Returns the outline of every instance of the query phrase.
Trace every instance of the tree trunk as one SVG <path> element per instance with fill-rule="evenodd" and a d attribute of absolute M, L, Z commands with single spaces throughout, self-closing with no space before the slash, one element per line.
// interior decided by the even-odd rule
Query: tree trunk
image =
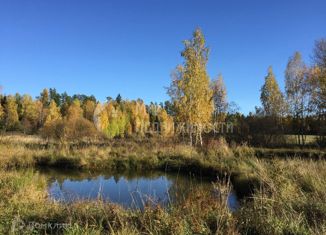
<path fill-rule="evenodd" d="M 190 145 L 191 147 L 193 144 L 193 136 L 191 135 L 193 135 L 192 131 L 193 133 L 192 128 L 191 126 L 189 129 Z"/>

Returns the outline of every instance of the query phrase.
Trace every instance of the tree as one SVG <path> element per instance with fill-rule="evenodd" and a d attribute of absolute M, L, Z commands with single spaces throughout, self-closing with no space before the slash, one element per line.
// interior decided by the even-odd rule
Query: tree
<path fill-rule="evenodd" d="M 280 90 L 271 67 L 269 67 L 267 76 L 265 78 L 265 82 L 261 89 L 261 94 L 260 99 L 262 103 L 264 110 L 265 115 L 275 117 L 279 117 L 283 115 L 284 107 L 284 101 L 282 92 Z"/>
<path fill-rule="evenodd" d="M 155 124 L 153 123 L 158 122 L 158 113 L 160 109 L 160 105 L 159 107 L 156 103 L 151 102 L 149 106 L 147 106 L 147 112 L 149 115 L 149 119 L 151 124 Z"/>
<path fill-rule="evenodd" d="M 2 126 L 4 121 L 5 115 L 4 109 L 0 101 L 0 129 Z"/>
<path fill-rule="evenodd" d="M 46 115 L 45 124 L 43 125 L 47 126 L 52 124 L 62 119 L 61 115 L 60 110 L 57 106 L 55 101 L 53 99 L 50 103 L 47 116 Z"/>
<path fill-rule="evenodd" d="M 205 39 L 200 29 L 196 29 L 193 34 L 193 37 L 189 40 L 184 41 L 184 45 L 185 47 L 181 54 L 185 61 L 184 62 L 183 66 L 178 66 L 173 75 L 171 85 L 168 92 L 177 111 L 176 116 L 177 120 L 185 123 L 189 126 L 188 130 L 190 138 L 190 144 L 192 145 L 193 134 L 196 134 L 196 142 L 200 142 L 202 146 L 202 133 L 204 125 L 205 125 L 211 121 L 211 115 L 213 110 L 212 95 L 209 85 L 209 78 L 206 67 L 208 59 L 209 50 L 205 44 Z"/>
<path fill-rule="evenodd" d="M 222 117 L 226 115 L 228 103 L 227 105 L 227 98 L 226 87 L 225 87 L 222 75 L 220 74 L 217 79 L 212 81 L 211 83 L 211 87 L 213 95 L 214 109 L 214 118 L 215 122 L 216 120 L 225 119 Z"/>
<path fill-rule="evenodd" d="M 59 107 L 57 107 L 55 100 L 51 100 L 47 113 L 44 124 L 43 128 L 41 129 L 41 133 L 43 137 L 47 139 L 49 138 L 58 139 L 62 142 L 63 141 L 64 129 L 63 123 Z"/>
<path fill-rule="evenodd" d="M 316 41 L 315 45 L 313 58 L 315 65 L 314 77 L 316 78 L 317 82 L 316 81 L 317 94 L 316 98 L 317 100 L 319 112 L 321 114 L 325 117 L 326 113 L 326 38 L 325 38 L 317 41 Z"/>
<path fill-rule="evenodd" d="M 326 137 L 325 139 L 326 131 L 326 75 L 326 38 L 319 40 L 315 42 L 314 52 L 313 55 L 314 67 L 310 71 L 311 96 L 312 95 L 311 103 L 315 108 L 315 112 L 318 118 L 319 128 L 319 137 L 322 144 L 326 144 Z"/>
<path fill-rule="evenodd" d="M 171 116 L 175 116 L 175 107 L 172 102 L 168 101 L 165 101 L 164 104 L 164 109 L 166 110 L 167 114 Z"/>
<path fill-rule="evenodd" d="M 277 143 L 277 141 L 280 137 L 280 135 L 283 130 L 283 125 L 282 118 L 285 114 L 285 105 L 283 95 L 280 90 L 271 67 L 269 67 L 267 77 L 266 75 L 264 84 L 261 89 L 261 94 L 260 99 L 262 104 L 263 112 L 263 116 L 259 118 L 258 116 L 256 120 L 260 120 L 263 124 L 260 129 L 262 135 L 258 137 L 264 141 L 264 143 L 271 144 Z"/>
<path fill-rule="evenodd" d="M 164 108 L 164 107 L 163 103 L 159 105 L 156 103 L 151 102 L 149 106 L 147 106 L 147 113 L 149 114 L 150 126 L 151 131 L 154 132 L 160 133 L 161 136 L 165 137 L 169 137 L 173 135 L 174 133 L 174 124 L 173 119 L 167 112 Z"/>
<path fill-rule="evenodd" d="M 107 112 L 104 111 L 105 107 L 105 105 L 103 105 L 100 103 L 98 103 L 94 111 L 94 122 L 96 129 L 100 132 L 104 132 L 104 131 L 108 124 L 108 117 Z"/>
<path fill-rule="evenodd" d="M 42 103 L 44 107 L 44 108 L 48 106 L 50 102 L 49 98 L 49 94 L 48 89 L 45 88 L 41 93 L 39 99 Z"/>
<path fill-rule="evenodd" d="M 5 125 L 7 130 L 14 130 L 18 128 L 19 123 L 19 119 L 17 109 L 17 105 L 15 97 L 11 96 L 8 96 L 7 98 L 7 102 L 5 108 Z"/>
<path fill-rule="evenodd" d="M 32 97 L 28 95 L 24 95 L 22 98 L 22 123 L 24 131 L 25 132 L 31 132 L 36 130 L 38 124 L 40 113 L 36 102 L 33 101 Z"/>
<path fill-rule="evenodd" d="M 305 128 L 305 118 L 309 109 L 309 84 L 307 78 L 307 69 L 303 61 L 299 52 L 295 52 L 293 56 L 289 58 L 289 59 L 285 73 L 285 80 L 286 98 L 290 113 L 293 118 L 293 129 L 297 130 L 298 140 L 298 144 L 304 144 L 305 140 L 304 136 Z"/>
<path fill-rule="evenodd" d="M 86 100 L 83 104 L 83 108 L 84 116 L 87 120 L 92 121 L 93 121 L 94 111 L 95 111 L 96 103 L 94 101 L 90 100 Z"/>
<path fill-rule="evenodd" d="M 75 99 L 69 107 L 68 110 L 67 115 L 67 119 L 69 120 L 78 119 L 83 117 L 83 110 L 80 106 L 80 101 L 77 99 Z"/>
<path fill-rule="evenodd" d="M 130 127 L 132 131 L 132 133 L 140 136 L 144 136 L 146 131 L 147 131 L 150 123 L 149 119 L 149 115 L 146 110 L 146 106 L 142 100 L 138 99 L 138 100 L 126 103 L 126 110 L 128 114 L 130 122 Z"/>
<path fill-rule="evenodd" d="M 115 101 L 111 102 L 109 102 L 106 108 L 106 110 L 108 114 L 108 125 L 106 131 L 108 137 L 112 138 L 117 136 L 122 137 L 124 136 L 126 132 L 126 128 L 128 120 L 126 112 L 122 109 L 120 104 L 122 104 Z"/>
<path fill-rule="evenodd" d="M 22 96 L 18 93 L 16 93 L 15 96 L 15 98 L 17 106 L 18 119 L 21 120 L 22 118 Z"/>
<path fill-rule="evenodd" d="M 122 100 L 122 98 L 120 94 L 118 94 L 116 98 L 116 101 L 119 105 Z"/>
<path fill-rule="evenodd" d="M 61 112 L 62 116 L 66 116 L 68 112 L 68 108 L 69 108 L 73 100 L 71 96 L 70 96 L 65 92 L 61 94 Z"/>
<path fill-rule="evenodd" d="M 130 115 L 129 115 L 125 106 L 129 102 L 121 100 L 119 104 L 117 101 L 112 100 L 104 105 L 98 104 L 94 112 L 94 122 L 97 129 L 103 133 L 110 138 L 119 137 L 123 137 L 132 133 L 131 128 L 130 119 Z"/>
<path fill-rule="evenodd" d="M 173 118 L 167 114 L 166 110 L 162 108 L 160 108 L 157 115 L 158 115 L 158 119 L 159 123 L 160 131 L 161 136 L 165 137 L 169 137 L 173 136 L 174 132 L 174 125 Z"/>
<path fill-rule="evenodd" d="M 50 88 L 49 91 L 49 97 L 50 101 L 53 100 L 55 101 L 58 107 L 61 106 L 61 97 L 59 93 L 58 94 L 55 88 Z"/>
<path fill-rule="evenodd" d="M 315 43 L 313 58 L 315 64 L 321 68 L 326 69 L 326 38 L 322 38 L 324 39 L 317 40 Z"/>

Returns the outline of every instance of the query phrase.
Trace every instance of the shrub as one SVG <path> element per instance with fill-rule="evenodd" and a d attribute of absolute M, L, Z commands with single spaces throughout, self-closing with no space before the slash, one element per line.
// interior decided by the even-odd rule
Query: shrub
<path fill-rule="evenodd" d="M 224 157 L 228 157 L 232 156 L 232 152 L 229 147 L 226 141 L 223 137 L 221 137 L 217 139 L 212 139 L 208 141 L 208 143 L 206 147 L 207 155 L 211 157 L 218 158 Z"/>

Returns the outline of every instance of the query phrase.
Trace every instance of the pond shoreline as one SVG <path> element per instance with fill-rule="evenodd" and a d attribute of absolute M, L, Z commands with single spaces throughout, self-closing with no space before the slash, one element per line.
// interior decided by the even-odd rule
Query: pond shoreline
<path fill-rule="evenodd" d="M 218 181 L 216 178 L 204 177 L 197 175 L 162 171 L 158 170 L 140 171 L 129 170 L 121 171 L 104 170 L 98 171 L 72 170 L 68 170 L 49 168 L 42 168 L 37 170 L 37 172 L 49 179 L 48 190 L 49 194 L 49 198 L 62 203 L 72 203 L 77 201 L 90 200 L 102 200 L 106 202 L 119 204 L 126 208 L 136 209 L 138 208 L 143 210 L 146 203 L 153 206 L 158 205 L 168 208 L 170 206 L 183 200 L 196 190 L 204 190 L 210 192 L 215 195 L 217 200 L 221 192 L 214 188 L 214 183 Z M 237 198 L 231 184 L 229 184 L 230 188 L 228 199 L 228 205 L 233 212 L 239 207 Z"/>
<path fill-rule="evenodd" d="M 128 140 L 114 140 L 103 143 L 74 144 L 59 148 L 57 144 L 53 144 L 45 143 L 40 139 L 35 142 L 23 142 L 12 143 L 11 141 L 1 140 L 0 145 L 6 145 L 10 155 L 6 158 L 9 160 L 0 162 L 0 168 L 7 169 L 16 169 L 29 167 L 34 168 L 48 168 L 90 170 L 94 171 L 109 170 L 158 170 L 170 172 L 176 172 L 191 173 L 206 177 L 224 179 L 229 177 L 234 187 L 237 195 L 240 199 L 251 196 L 254 191 L 261 186 L 259 178 L 251 174 L 245 170 L 238 167 L 239 163 L 243 161 L 251 161 L 257 159 L 269 160 L 278 159 L 284 160 L 293 159 L 298 159 L 304 161 L 316 160 L 326 160 L 326 151 L 315 149 L 284 149 L 254 148 L 246 146 L 239 146 L 220 151 L 206 152 L 197 149 L 184 144 L 172 144 L 168 142 L 159 142 L 146 139 L 138 141 Z M 140 147 L 137 145 L 144 145 Z"/>
<path fill-rule="evenodd" d="M 0 233 L 8 233 L 12 222 L 17 216 L 26 223 L 30 221 L 37 221 L 41 223 L 67 223 L 72 226 L 67 229 L 54 231 L 59 234 L 107 233 L 132 234 L 131 231 L 146 234 L 150 231 L 160 234 L 181 234 L 185 232 L 211 234 L 217 231 L 222 234 L 256 233 L 279 234 L 289 231 L 293 233 L 322 234 L 326 231 L 326 206 L 324 202 L 326 197 L 326 162 L 323 157 L 325 153 L 320 149 L 321 158 L 313 158 L 301 157 L 297 151 L 298 157 L 268 157 L 256 157 L 256 150 L 245 145 L 232 148 L 222 145 L 205 149 L 194 148 L 187 145 L 148 141 L 141 142 L 123 141 L 113 141 L 102 147 L 90 146 L 83 148 L 71 147 L 62 149 L 49 145 L 46 149 L 36 143 L 20 141 L 9 141 L 0 140 Z M 216 182 L 216 187 L 228 188 L 226 182 L 229 178 L 237 194 L 244 196 L 240 209 L 233 214 L 229 211 L 223 198 L 218 202 L 205 191 L 193 193 L 192 197 L 182 204 L 168 209 L 162 208 L 147 208 L 143 211 L 132 211 L 113 204 L 99 201 L 74 203 L 69 205 L 63 205 L 49 201 L 46 192 L 46 179 L 34 170 L 48 167 L 61 169 L 96 172 L 105 169 L 122 171 L 127 169 L 145 172 L 158 169 L 169 172 L 190 172 L 204 177 L 220 178 L 221 185 Z M 35 228 L 37 233 L 46 233 L 42 228 Z M 287 210 L 290 205 L 293 210 Z M 47 233 L 54 232 L 47 229 Z M 26 169 L 21 172 L 17 169 Z"/>

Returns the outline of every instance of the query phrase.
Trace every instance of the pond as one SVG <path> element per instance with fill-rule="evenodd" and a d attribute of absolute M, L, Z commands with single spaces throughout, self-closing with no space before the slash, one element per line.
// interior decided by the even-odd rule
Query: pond
<path fill-rule="evenodd" d="M 95 172 L 90 172 L 71 170 L 62 170 L 47 169 L 39 171 L 49 179 L 48 193 L 51 199 L 64 203 L 70 203 L 79 200 L 96 200 L 98 199 L 119 204 L 126 208 L 137 208 L 142 209 L 145 204 L 158 204 L 165 206 L 185 200 L 195 190 L 209 190 L 212 194 L 217 193 L 212 184 L 213 180 L 201 177 L 196 177 L 192 175 L 179 174 L 159 171 L 148 171 L 144 172 L 128 171 L 118 173 L 109 171 Z M 238 201 L 235 193 L 232 190 L 227 197 L 227 204 L 231 211 L 238 209 Z"/>

